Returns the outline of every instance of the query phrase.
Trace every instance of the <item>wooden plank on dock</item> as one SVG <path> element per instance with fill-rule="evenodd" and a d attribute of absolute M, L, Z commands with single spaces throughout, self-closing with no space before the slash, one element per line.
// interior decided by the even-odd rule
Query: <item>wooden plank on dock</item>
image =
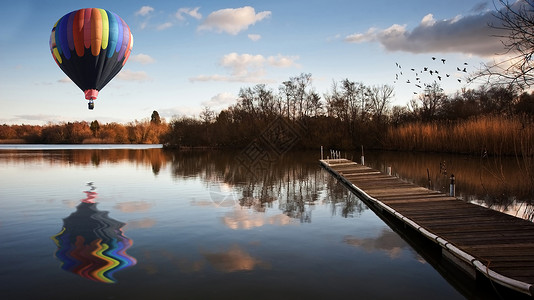
<path fill-rule="evenodd" d="M 441 246 L 446 251 L 470 265 L 481 274 L 498 283 L 531 296 L 534 294 L 534 223 L 470 203 L 465 202 L 454 197 L 406 182 L 396 177 L 383 174 L 379 171 L 344 159 L 321 160 L 321 165 L 347 184 L 347 186 L 371 203 L 382 208 L 384 212 L 398 218 Z"/>

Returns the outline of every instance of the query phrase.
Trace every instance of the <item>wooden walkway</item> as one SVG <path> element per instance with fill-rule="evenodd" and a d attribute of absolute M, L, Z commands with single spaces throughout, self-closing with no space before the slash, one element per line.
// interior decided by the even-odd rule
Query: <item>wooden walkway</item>
<path fill-rule="evenodd" d="M 442 193 L 426 189 L 345 159 L 331 159 L 329 160 L 320 160 L 321 165 L 380 210 L 388 212 L 441 246 L 443 255 L 447 257 L 474 276 L 484 275 L 494 282 L 534 297 L 534 223 L 460 200 Z"/>

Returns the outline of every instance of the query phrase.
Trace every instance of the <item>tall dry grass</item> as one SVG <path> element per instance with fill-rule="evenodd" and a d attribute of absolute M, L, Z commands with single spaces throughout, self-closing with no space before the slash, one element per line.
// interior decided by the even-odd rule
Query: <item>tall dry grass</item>
<path fill-rule="evenodd" d="M 402 150 L 432 152 L 460 153 L 480 155 L 512 155 L 520 157 L 531 157 L 534 153 L 533 149 L 534 143 L 534 124 L 525 118 L 519 117 L 485 116 L 461 121 L 437 121 L 430 123 L 416 122 L 407 124 L 394 128 L 389 128 L 385 138 L 384 148 L 391 150 Z"/>
<path fill-rule="evenodd" d="M 389 128 L 387 132 L 385 148 L 392 150 L 403 150 L 429 152 L 461 153 L 480 156 L 479 167 L 472 170 L 479 169 L 479 175 L 466 173 L 462 176 L 465 182 L 466 177 L 480 180 L 480 184 L 489 191 L 497 188 L 501 191 L 493 194 L 490 206 L 499 205 L 505 207 L 511 204 L 504 199 L 510 193 L 520 195 L 522 199 L 530 199 L 526 212 L 530 221 L 534 219 L 534 149 L 534 122 L 526 117 L 486 116 L 460 121 L 439 122 L 427 123 L 417 122 L 408 124 L 395 128 Z M 505 157 L 516 160 L 516 175 L 512 177 L 506 176 L 501 159 Z M 424 173 L 427 167 L 417 171 Z M 517 185 L 518 181 L 522 183 L 520 189 Z"/>

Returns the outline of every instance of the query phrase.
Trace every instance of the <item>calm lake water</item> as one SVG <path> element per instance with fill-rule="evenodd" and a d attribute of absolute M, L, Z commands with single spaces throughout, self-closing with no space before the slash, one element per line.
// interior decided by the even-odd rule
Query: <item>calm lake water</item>
<path fill-rule="evenodd" d="M 318 165 L 319 153 L 287 153 L 270 162 L 268 169 L 248 166 L 235 158 L 240 154 L 223 152 L 169 152 L 153 146 L 74 146 L 25 146 L 18 149 L 0 146 L 0 294 L 3 299 L 328 299 L 492 299 L 494 294 L 466 281 L 461 276 L 441 265 L 440 259 L 425 251 L 426 245 L 390 227 L 361 201 Z"/>

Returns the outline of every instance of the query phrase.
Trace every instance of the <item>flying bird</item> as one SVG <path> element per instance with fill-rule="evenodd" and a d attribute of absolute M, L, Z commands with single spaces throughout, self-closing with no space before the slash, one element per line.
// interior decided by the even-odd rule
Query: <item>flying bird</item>
<path fill-rule="evenodd" d="M 441 60 L 444 65 L 446 60 L 447 59 L 444 59 L 442 58 Z"/>
<path fill-rule="evenodd" d="M 437 57 L 432 57 L 432 60 L 435 60 L 436 58 Z"/>

